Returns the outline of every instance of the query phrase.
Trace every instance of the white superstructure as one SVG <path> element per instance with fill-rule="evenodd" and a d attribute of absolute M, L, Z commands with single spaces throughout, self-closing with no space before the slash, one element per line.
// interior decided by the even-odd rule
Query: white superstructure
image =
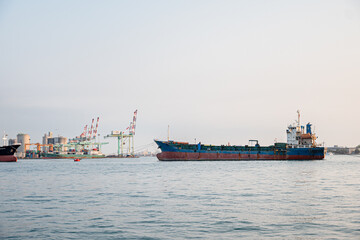
<path fill-rule="evenodd" d="M 294 147 L 313 147 L 317 146 L 315 141 L 317 137 L 316 137 L 315 133 L 312 133 L 311 126 L 309 122 L 306 126 L 306 134 L 305 131 L 305 127 L 300 125 L 300 112 L 298 109 L 297 114 L 298 112 L 298 119 L 296 124 L 289 125 L 287 131 L 286 129 L 287 135 L 287 144 Z"/>

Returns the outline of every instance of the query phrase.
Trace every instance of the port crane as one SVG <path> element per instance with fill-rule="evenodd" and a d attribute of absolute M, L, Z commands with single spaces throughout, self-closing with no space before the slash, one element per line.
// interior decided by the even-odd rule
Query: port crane
<path fill-rule="evenodd" d="M 39 152 L 41 151 L 41 147 L 47 146 L 49 147 L 49 151 L 52 152 L 53 150 L 54 145 L 52 144 L 48 144 L 32 143 L 26 143 L 25 146 L 25 151 L 29 150 L 28 147 L 28 146 L 35 145 L 37 147 L 37 151 Z"/>
<path fill-rule="evenodd" d="M 118 139 L 118 146 L 117 155 L 120 157 L 124 157 L 124 146 L 127 140 L 128 142 L 128 154 L 133 157 L 135 155 L 134 150 L 134 140 L 136 125 L 137 115 L 137 111 L 136 109 L 133 116 L 133 120 L 126 129 L 125 131 L 111 131 L 111 133 L 103 137 L 106 138 L 113 137 Z M 128 131 L 128 133 L 127 134 L 124 132 Z"/>
<path fill-rule="evenodd" d="M 83 132 L 78 136 L 73 139 L 72 139 L 66 144 L 58 144 L 53 147 L 55 147 L 59 149 L 61 149 L 64 147 L 66 147 L 70 149 L 74 149 L 76 152 L 86 149 L 92 150 L 94 147 L 99 151 L 101 150 L 101 146 L 107 144 L 108 144 L 108 142 L 104 142 L 100 143 L 101 142 L 96 142 L 97 133 L 99 124 L 99 117 L 97 117 L 97 119 L 95 127 L 94 126 L 94 118 L 92 119 L 91 126 L 85 125 Z"/>

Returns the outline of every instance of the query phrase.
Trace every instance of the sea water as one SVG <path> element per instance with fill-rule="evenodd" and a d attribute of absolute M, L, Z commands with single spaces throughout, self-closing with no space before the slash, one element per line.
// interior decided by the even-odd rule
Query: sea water
<path fill-rule="evenodd" d="M 360 156 L 327 156 L 325 160 L 309 161 L 238 161 L 194 162 L 160 162 L 154 157 L 127 159 L 82 159 L 79 163 L 68 159 L 46 160 L 20 160 L 16 163 L 0 163 L 0 239 L 7 239 L 251 239 L 360 239 Z"/>

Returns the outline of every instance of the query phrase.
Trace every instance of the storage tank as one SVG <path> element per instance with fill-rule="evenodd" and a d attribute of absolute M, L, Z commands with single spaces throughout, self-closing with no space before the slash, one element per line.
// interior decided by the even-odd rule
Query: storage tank
<path fill-rule="evenodd" d="M 67 142 L 67 138 L 65 137 L 60 136 L 60 138 L 59 136 L 57 140 L 59 144 L 66 144 Z"/>
<path fill-rule="evenodd" d="M 66 137 L 58 136 L 60 137 L 56 137 L 52 138 L 54 139 L 54 144 L 66 144 L 67 142 L 67 138 Z"/>
<path fill-rule="evenodd" d="M 47 143 L 50 144 L 55 144 L 55 139 L 53 138 L 47 138 Z"/>
<path fill-rule="evenodd" d="M 42 144 L 48 144 L 48 138 L 49 138 L 46 133 L 45 135 L 44 133 Z"/>
<path fill-rule="evenodd" d="M 21 158 L 25 157 L 25 152 L 26 152 L 25 148 L 25 144 L 31 143 L 30 142 L 30 136 L 28 134 L 20 133 L 17 136 L 17 142 L 21 144 L 22 145 L 18 148 L 17 152 L 17 156 Z"/>
<path fill-rule="evenodd" d="M 13 145 L 18 143 L 17 140 L 18 139 L 9 139 L 8 141 L 8 145 Z"/>

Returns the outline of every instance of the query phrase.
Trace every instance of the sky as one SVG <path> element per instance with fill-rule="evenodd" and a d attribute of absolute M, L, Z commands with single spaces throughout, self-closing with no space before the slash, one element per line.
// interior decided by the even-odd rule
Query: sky
<path fill-rule="evenodd" d="M 133 112 L 138 108 L 138 116 L 135 143 L 136 150 L 152 143 L 154 139 L 167 139 L 168 124 L 170 126 L 170 139 L 211 144 L 227 144 L 246 145 L 249 139 L 258 139 L 261 146 L 273 144 L 274 140 L 286 141 L 286 127 L 297 119 L 296 111 L 300 109 L 302 123 L 312 122 L 320 141 L 328 145 L 355 146 L 360 144 L 360 2 L 355 0 L 333 1 L 264 1 L 213 0 L 181 1 L 88 1 L 52 1 L 0 0 L 0 79 L 1 83 L 0 106 L 1 113 L 0 128 L 13 138 L 20 132 L 29 134 L 32 142 L 40 142 L 44 133 L 49 132 L 71 138 L 79 135 L 86 124 L 90 126 L 92 118 L 100 117 L 99 132 L 102 137 L 114 130 L 125 130 L 132 118 Z M 102 149 L 107 154 L 116 152 L 116 139 L 103 140 L 111 143 Z"/>

